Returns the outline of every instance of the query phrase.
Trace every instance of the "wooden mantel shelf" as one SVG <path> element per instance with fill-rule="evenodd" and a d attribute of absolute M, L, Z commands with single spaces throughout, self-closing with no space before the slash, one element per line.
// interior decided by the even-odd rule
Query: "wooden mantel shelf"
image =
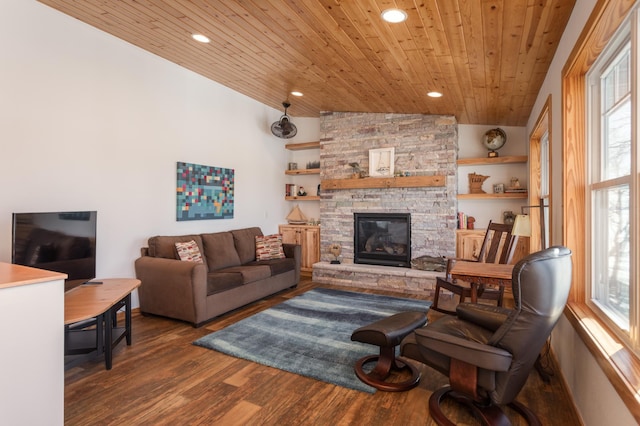
<path fill-rule="evenodd" d="M 445 175 L 435 175 L 433 176 L 418 176 L 396 177 L 387 177 L 377 178 L 373 177 L 354 179 L 326 179 L 321 181 L 321 190 L 327 190 L 358 189 L 379 188 L 397 188 L 420 187 L 438 187 L 445 186 Z"/>

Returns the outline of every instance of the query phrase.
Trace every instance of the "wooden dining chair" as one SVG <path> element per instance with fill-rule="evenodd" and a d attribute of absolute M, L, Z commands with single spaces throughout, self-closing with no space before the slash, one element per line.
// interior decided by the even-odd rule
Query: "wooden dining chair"
<path fill-rule="evenodd" d="M 494 223 L 490 221 L 477 259 L 464 259 L 486 263 L 492 263 L 509 264 L 513 257 L 517 245 L 518 237 L 511 234 L 513 225 L 507 224 Z M 445 278 L 438 277 L 436 281 L 436 285 L 433 304 L 430 309 L 449 314 L 455 315 L 455 310 L 448 310 L 439 306 L 439 301 L 441 290 L 446 289 L 459 297 L 459 303 L 464 302 L 467 298 L 471 298 L 471 287 L 472 283 L 464 282 L 452 279 L 450 271 L 453 265 L 457 259 L 448 259 Z M 503 306 L 504 289 L 501 285 L 497 288 L 489 287 L 483 284 L 475 284 L 479 286 L 477 290 L 478 299 L 496 300 L 497 306 Z"/>

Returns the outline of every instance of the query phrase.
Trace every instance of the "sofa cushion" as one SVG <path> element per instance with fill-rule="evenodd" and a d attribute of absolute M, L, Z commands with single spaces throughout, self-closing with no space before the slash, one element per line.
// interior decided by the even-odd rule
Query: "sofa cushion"
<path fill-rule="evenodd" d="M 242 274 L 238 272 L 212 272 L 207 274 L 207 295 L 209 295 L 221 292 L 243 285 L 244 281 Z"/>
<path fill-rule="evenodd" d="M 245 265 L 232 267 L 223 269 L 217 272 L 226 272 L 239 273 L 242 275 L 244 284 L 264 279 L 269 278 L 272 274 L 271 268 L 267 265 L 260 264 L 260 265 L 254 264 L 256 265 L 247 266 Z"/>
<path fill-rule="evenodd" d="M 256 260 L 262 261 L 267 260 L 284 258 L 285 256 L 282 244 L 282 235 L 278 234 L 272 234 L 274 235 L 262 236 L 255 236 L 255 242 Z"/>
<path fill-rule="evenodd" d="M 149 238 L 148 243 L 149 248 L 148 252 L 148 256 L 155 257 L 173 259 L 179 259 L 175 244 L 177 242 L 187 242 L 191 240 L 195 241 L 199 247 L 202 254 L 203 252 L 203 245 L 201 237 L 198 235 L 184 235 L 182 236 L 157 236 Z"/>
<path fill-rule="evenodd" d="M 233 235 L 235 247 L 240 259 L 241 264 L 243 264 L 256 260 L 255 241 L 255 236 L 262 236 L 263 234 L 259 227 L 253 227 L 249 228 L 240 229 L 231 231 L 232 235 Z"/>
<path fill-rule="evenodd" d="M 248 263 L 246 266 L 259 265 L 265 265 L 270 267 L 272 276 L 294 270 L 296 265 L 295 259 L 291 258 L 285 258 L 281 259 L 275 259 L 263 261 L 256 261 Z"/>
<path fill-rule="evenodd" d="M 198 246 L 194 240 L 187 242 L 176 242 L 175 244 L 180 260 L 194 262 L 199 263 L 203 263 L 202 256 Z"/>
<path fill-rule="evenodd" d="M 204 256 L 210 272 L 233 266 L 238 266 L 241 264 L 240 259 L 234 245 L 233 236 L 230 232 L 220 232 L 216 233 L 202 234 L 202 239 L 204 247 Z"/>

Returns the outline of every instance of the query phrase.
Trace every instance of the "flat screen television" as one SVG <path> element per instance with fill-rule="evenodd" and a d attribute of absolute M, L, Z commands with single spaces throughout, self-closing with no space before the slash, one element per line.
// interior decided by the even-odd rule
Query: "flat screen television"
<path fill-rule="evenodd" d="M 64 273 L 68 275 L 67 283 L 94 279 L 96 270 L 96 233 L 97 211 L 75 211 L 73 212 L 55 212 L 13 213 L 12 228 L 12 263 Z"/>

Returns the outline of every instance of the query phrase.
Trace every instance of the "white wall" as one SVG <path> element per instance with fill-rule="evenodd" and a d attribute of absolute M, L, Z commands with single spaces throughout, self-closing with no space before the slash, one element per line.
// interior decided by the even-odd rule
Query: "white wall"
<path fill-rule="evenodd" d="M 272 136 L 269 127 L 282 113 L 80 22 L 32 0 L 0 0 L 0 221 L 0 261 L 11 262 L 11 212 L 98 210 L 97 275 L 103 277 L 135 277 L 134 262 L 149 236 L 219 231 L 259 225 L 265 233 L 276 232 L 292 206 L 284 200 L 285 169 L 290 155 L 284 148 L 285 143 L 315 141 L 319 138 L 319 119 L 292 117 L 299 130 L 296 138 L 286 141 Z M 235 169 L 235 219 L 176 222 L 176 165 L 178 161 L 188 162 Z"/>
<path fill-rule="evenodd" d="M 566 318 L 562 317 L 552 336 L 552 347 L 559 361 L 562 373 L 569 386 L 576 405 L 586 425 L 633 425 L 637 423 L 591 354 Z M 527 126 L 527 134 L 531 133 L 549 94 L 552 94 L 552 113 L 551 118 L 552 136 L 552 215 L 553 219 L 552 244 L 562 244 L 562 170 L 563 166 L 562 155 L 562 77 L 561 72 L 597 0 L 578 0 L 538 96 Z"/>

